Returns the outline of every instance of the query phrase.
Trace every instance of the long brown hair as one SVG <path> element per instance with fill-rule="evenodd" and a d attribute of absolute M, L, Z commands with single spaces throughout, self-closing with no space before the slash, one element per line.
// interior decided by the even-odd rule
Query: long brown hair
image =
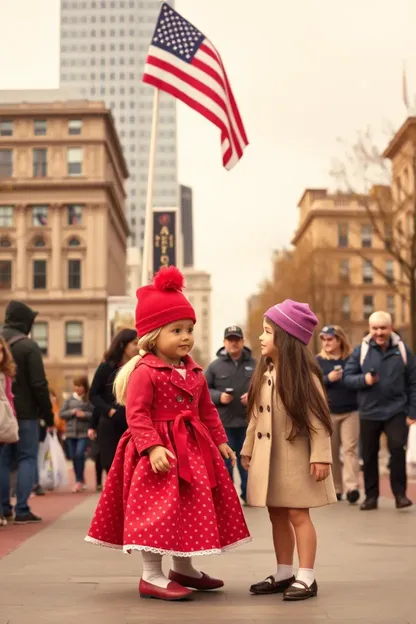
<path fill-rule="evenodd" d="M 269 319 L 267 321 L 273 329 L 273 338 L 275 349 L 275 357 L 272 359 L 262 356 L 257 365 L 250 386 L 248 398 L 248 414 L 252 415 L 255 408 L 259 401 L 260 390 L 264 380 L 264 374 L 274 364 L 276 368 L 276 394 L 282 403 L 292 422 L 292 428 L 287 440 L 292 440 L 302 431 L 306 428 L 309 434 L 315 430 L 310 421 L 308 414 L 312 413 L 323 425 L 329 436 L 332 434 L 332 428 L 329 409 L 325 396 L 322 372 L 314 357 L 306 345 L 283 330 Z M 322 394 L 319 389 L 318 384 L 322 386 Z"/>
<path fill-rule="evenodd" d="M 14 377 L 16 373 L 16 366 L 10 350 L 7 343 L 4 338 L 0 335 L 0 348 L 3 352 L 3 359 L 0 365 L 0 372 L 10 377 Z"/>
<path fill-rule="evenodd" d="M 79 374 L 81 375 L 76 375 L 73 379 L 73 385 L 76 386 L 83 387 L 85 392 L 84 396 L 88 397 L 90 388 L 89 383 L 88 377 L 85 375 Z"/>
<path fill-rule="evenodd" d="M 352 348 L 350 343 L 344 331 L 341 326 L 337 325 L 331 325 L 331 326 L 335 332 L 335 337 L 339 340 L 340 344 L 341 359 L 344 360 L 350 356 L 352 352 Z M 334 358 L 326 353 L 323 347 L 318 355 L 323 359 L 329 360 Z"/>

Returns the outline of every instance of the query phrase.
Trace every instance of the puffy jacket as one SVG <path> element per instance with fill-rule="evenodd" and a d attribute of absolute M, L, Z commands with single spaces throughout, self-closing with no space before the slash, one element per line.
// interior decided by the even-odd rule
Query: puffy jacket
<path fill-rule="evenodd" d="M 2 334 L 7 342 L 16 337 L 22 338 L 10 346 L 11 352 L 17 367 L 17 372 L 12 386 L 15 408 L 18 420 L 30 420 L 43 419 L 47 426 L 53 426 L 54 420 L 47 381 L 41 352 L 36 342 L 28 337 L 37 313 L 23 302 L 12 300 L 6 308 L 5 320 Z"/>
<path fill-rule="evenodd" d="M 79 395 L 74 394 L 65 401 L 60 413 L 61 418 L 66 421 L 66 438 L 88 438 L 88 430 L 90 427 L 93 410 L 94 409 L 92 405 L 89 401 L 84 401 Z M 73 414 L 73 410 L 82 411 L 85 413 L 85 417 L 81 418 L 78 417 Z"/>
<path fill-rule="evenodd" d="M 416 420 L 416 359 L 406 346 L 407 364 L 405 365 L 398 346 L 400 338 L 397 334 L 393 333 L 388 347 L 383 352 L 369 336 L 365 339 L 368 343 L 369 348 L 362 367 L 360 363 L 361 345 L 356 348 L 347 363 L 344 372 L 344 382 L 347 388 L 357 391 L 358 405 L 360 416 L 363 420 L 385 421 L 401 413 Z M 371 371 L 372 368 L 379 376 L 379 381 L 372 386 L 367 386 L 365 382 L 365 374 Z"/>
<path fill-rule="evenodd" d="M 247 426 L 247 416 L 246 407 L 242 405 L 240 398 L 243 394 L 247 393 L 255 367 L 256 363 L 248 347 L 244 347 L 242 355 L 237 365 L 233 359 L 229 356 L 224 348 L 219 349 L 217 353 L 217 359 L 212 362 L 208 367 L 205 374 L 213 403 L 216 405 L 224 427 L 234 428 Z M 221 393 L 225 392 L 226 388 L 234 388 L 234 399 L 228 405 L 221 405 L 220 400 Z"/>

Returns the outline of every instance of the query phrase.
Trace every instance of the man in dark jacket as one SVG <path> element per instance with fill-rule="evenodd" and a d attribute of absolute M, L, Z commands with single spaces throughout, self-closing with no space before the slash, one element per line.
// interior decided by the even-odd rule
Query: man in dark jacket
<path fill-rule="evenodd" d="M 366 498 L 361 506 L 361 510 L 372 510 L 378 507 L 379 485 L 378 458 L 380 434 L 385 432 L 391 457 L 390 464 L 390 481 L 398 510 L 413 505 L 406 495 L 407 482 L 406 475 L 406 447 L 408 432 L 407 424 L 416 420 L 416 360 L 410 350 L 404 345 L 399 336 L 392 331 L 392 320 L 388 313 L 379 311 L 373 314 L 369 320 L 370 333 L 364 339 L 361 345 L 355 349 L 344 370 L 344 382 L 347 387 L 357 391 L 363 459 Z"/>
<path fill-rule="evenodd" d="M 217 406 L 219 414 L 227 434 L 229 443 L 237 455 L 237 462 L 241 480 L 241 496 L 244 502 L 246 501 L 247 473 L 241 465 L 240 453 L 244 442 L 247 425 L 247 415 L 246 410 L 248 389 L 255 366 L 255 361 L 252 357 L 251 350 L 244 346 L 244 339 L 242 329 L 236 326 L 227 327 L 224 333 L 224 345 L 217 353 L 218 358 L 210 364 L 205 374 L 213 403 Z M 231 478 L 233 478 L 233 469 L 230 461 L 226 460 L 227 465 Z"/>
<path fill-rule="evenodd" d="M 39 440 L 39 420 L 43 418 L 48 428 L 53 428 L 54 420 L 48 386 L 44 369 L 41 352 L 36 342 L 28 337 L 37 314 L 23 302 L 13 300 L 7 305 L 3 334 L 10 347 L 17 369 L 16 377 L 13 383 L 14 402 L 19 425 L 19 440 L 17 448 L 18 473 L 16 491 L 17 501 L 15 509 L 15 524 L 39 523 L 41 519 L 31 512 L 28 503 L 35 479 Z M 2 456 L 0 493 L 2 497 L 4 514 L 8 519 L 14 515 L 10 502 L 10 473 L 12 457 L 12 446 L 6 446 Z"/>

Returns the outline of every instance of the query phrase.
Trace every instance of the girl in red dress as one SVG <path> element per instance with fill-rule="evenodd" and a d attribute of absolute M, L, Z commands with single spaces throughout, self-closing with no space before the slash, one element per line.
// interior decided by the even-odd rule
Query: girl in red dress
<path fill-rule="evenodd" d="M 217 554 L 251 540 L 238 497 L 222 458 L 231 458 L 235 463 L 235 454 L 228 445 L 224 429 L 211 399 L 202 369 L 188 355 L 194 343 L 193 329 L 196 319 L 192 306 L 182 293 L 183 276 L 174 266 L 159 270 L 152 285 L 137 290 L 136 326 L 139 338 L 140 355 L 135 357 L 120 370 L 115 383 L 116 399 L 121 404 L 126 404 L 128 430 L 121 439 L 86 540 L 109 548 L 119 548 L 128 553 L 136 549 L 142 552 L 143 571 L 139 587 L 141 597 L 168 600 L 184 599 L 191 595 L 190 588 L 198 590 L 218 589 L 224 583 L 193 568 L 191 556 Z M 172 555 L 173 564 L 167 578 L 162 571 L 162 555 Z"/>

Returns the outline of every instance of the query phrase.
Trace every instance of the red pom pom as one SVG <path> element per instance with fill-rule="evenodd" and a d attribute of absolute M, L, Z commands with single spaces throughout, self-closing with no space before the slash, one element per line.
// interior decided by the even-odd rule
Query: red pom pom
<path fill-rule="evenodd" d="M 156 289 L 161 290 L 168 290 L 179 291 L 181 292 L 184 286 L 184 278 L 182 274 L 177 267 L 173 266 L 165 267 L 160 269 L 154 278 L 154 285 Z"/>

